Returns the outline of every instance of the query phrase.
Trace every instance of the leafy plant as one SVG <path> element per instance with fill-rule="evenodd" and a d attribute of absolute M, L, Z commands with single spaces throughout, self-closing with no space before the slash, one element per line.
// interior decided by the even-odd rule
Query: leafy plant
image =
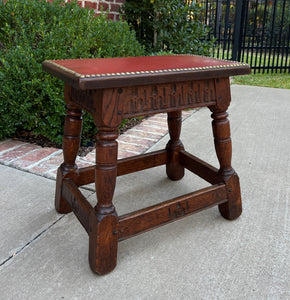
<path fill-rule="evenodd" d="M 199 16 L 201 9 L 194 1 L 170 0 L 126 0 L 123 7 L 125 19 L 130 23 L 136 32 L 136 36 L 140 43 L 144 45 L 147 52 L 170 51 L 173 53 L 188 53 L 204 55 L 208 55 L 214 46 L 213 40 L 208 40 L 207 37 L 208 30 L 206 26 L 201 23 Z"/>
<path fill-rule="evenodd" d="M 81 8 L 75 0 L 65 4 L 63 0 L 56 0 L 51 3 L 44 0 L 8 0 L 0 2 L 0 80 L 1 84 L 0 95 L 0 139 L 15 135 L 16 130 L 28 130 L 46 137 L 55 142 L 60 143 L 62 135 L 65 110 L 63 98 L 63 82 L 43 72 L 41 68 L 42 61 L 52 59 L 82 58 L 128 56 L 138 56 L 144 53 L 143 47 L 137 41 L 134 33 L 126 22 L 114 22 L 108 19 L 105 14 L 95 17 L 93 10 Z M 84 116 L 83 139 L 87 139 L 95 129 L 92 118 Z"/>

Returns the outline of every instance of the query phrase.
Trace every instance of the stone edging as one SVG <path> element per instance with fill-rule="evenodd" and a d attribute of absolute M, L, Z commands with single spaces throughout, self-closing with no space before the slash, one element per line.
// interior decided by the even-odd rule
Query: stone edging
<path fill-rule="evenodd" d="M 44 147 L 15 140 L 8 139 L 0 142 L 0 164 L 15 168 L 24 171 L 55 180 L 58 166 L 63 162 L 62 150 L 50 147 Z M 147 151 L 166 134 L 168 133 L 167 124 L 167 113 L 163 113 L 149 117 L 134 127 L 128 130 L 118 138 L 118 158 L 120 159 L 144 153 Z M 95 156 L 95 149 L 84 157 L 77 157 L 77 163 L 79 167 L 94 166 Z M 193 114 L 194 110 L 183 111 L 183 120 L 187 118 Z"/>

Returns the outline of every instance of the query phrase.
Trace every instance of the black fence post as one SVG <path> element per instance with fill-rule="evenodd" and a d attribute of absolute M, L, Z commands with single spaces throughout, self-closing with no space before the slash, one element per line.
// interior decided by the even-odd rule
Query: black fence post
<path fill-rule="evenodd" d="M 220 32 L 222 20 L 223 11 L 222 10 L 222 0 L 216 0 L 216 8 L 215 25 L 215 31 L 214 33 L 215 37 L 216 37 L 220 36 Z"/>
<path fill-rule="evenodd" d="M 233 39 L 232 56 L 232 60 L 240 60 L 241 54 L 241 44 L 242 28 L 243 24 L 242 19 L 242 12 L 244 5 L 244 0 L 237 0 L 236 3 L 235 17 L 234 24 L 234 35 Z"/>

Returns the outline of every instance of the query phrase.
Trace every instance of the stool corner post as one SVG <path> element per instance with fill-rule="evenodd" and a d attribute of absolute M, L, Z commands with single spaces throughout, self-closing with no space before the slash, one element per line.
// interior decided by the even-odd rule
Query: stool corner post
<path fill-rule="evenodd" d="M 223 217 L 228 220 L 234 220 L 238 218 L 242 213 L 242 208 L 241 193 L 239 179 L 238 175 L 235 172 L 226 182 L 228 201 L 218 206 L 220 212 Z"/>
<path fill-rule="evenodd" d="M 55 195 L 55 208 L 58 213 L 65 214 L 70 213 L 72 210 L 68 203 L 65 200 L 62 196 L 63 180 L 65 175 L 61 165 L 58 169 L 57 172 L 56 184 Z"/>
<path fill-rule="evenodd" d="M 64 95 L 67 108 L 66 113 L 64 124 L 64 130 L 62 146 L 63 152 L 63 157 L 64 161 L 58 169 L 57 174 L 56 186 L 55 199 L 55 206 L 56 210 L 60 213 L 68 213 L 72 211 L 70 207 L 67 202 L 63 199 L 62 194 L 62 183 L 65 176 L 78 171 L 78 168 L 76 164 L 76 159 L 78 152 L 80 144 L 82 127 L 82 115 L 83 113 L 81 107 L 71 101 L 71 87 L 66 84 L 65 86 Z"/>
<path fill-rule="evenodd" d="M 119 220 L 116 213 L 105 215 L 100 215 L 94 210 L 92 210 L 89 220 L 89 263 L 92 271 L 100 275 L 104 275 L 112 271 L 116 267 L 117 261 L 118 239 Z"/>
<path fill-rule="evenodd" d="M 168 112 L 168 116 L 167 120 L 170 139 L 166 146 L 166 148 L 168 155 L 168 161 L 166 164 L 166 173 L 169 179 L 176 181 L 182 179 L 184 176 L 184 166 L 181 165 L 179 159 L 179 152 L 185 149 L 180 139 L 181 128 L 182 124 L 182 110 L 177 110 L 179 111 Z"/>
<path fill-rule="evenodd" d="M 240 187 L 239 178 L 235 171 L 232 167 L 231 163 L 232 155 L 232 146 L 230 130 L 230 123 L 228 119 L 228 113 L 226 112 L 226 108 L 221 109 L 217 107 L 215 108 L 211 108 L 213 121 L 212 122 L 213 133 L 216 153 L 220 164 L 220 168 L 218 173 L 222 180 L 225 182 L 227 190 L 227 202 L 219 205 L 219 210 L 221 214 L 224 218 L 229 220 L 233 220 L 237 218 L 241 215 L 242 211 L 242 207 Z"/>
<path fill-rule="evenodd" d="M 89 261 L 92 271 L 100 275 L 107 274 L 115 268 L 117 261 L 118 237 L 119 219 L 112 201 L 116 184 L 117 170 L 117 163 L 118 145 L 116 139 L 118 136 L 118 132 L 117 128 L 99 127 L 99 131 L 96 140 L 96 154 L 95 177 L 95 183 L 97 200 L 97 204 L 91 212 L 89 219 Z"/>

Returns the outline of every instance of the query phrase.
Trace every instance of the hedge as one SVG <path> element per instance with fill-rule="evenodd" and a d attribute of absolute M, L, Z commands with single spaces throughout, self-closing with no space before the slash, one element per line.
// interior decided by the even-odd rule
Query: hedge
<path fill-rule="evenodd" d="M 63 98 L 63 82 L 43 72 L 41 68 L 42 61 L 53 59 L 136 56 L 145 54 L 143 48 L 136 39 L 134 31 L 130 30 L 129 26 L 125 21 L 114 22 L 110 20 L 103 14 L 95 17 L 94 11 L 79 7 L 76 0 L 66 4 L 63 0 L 56 0 L 51 3 L 44 0 L 5 0 L 0 2 L 0 80 L 1 84 L 0 93 L 0 139 L 14 136 L 17 131 L 32 131 L 36 134 L 42 135 L 54 142 L 61 143 L 65 110 Z M 83 129 L 83 140 L 90 138 L 95 129 L 92 119 L 85 114 Z"/>

